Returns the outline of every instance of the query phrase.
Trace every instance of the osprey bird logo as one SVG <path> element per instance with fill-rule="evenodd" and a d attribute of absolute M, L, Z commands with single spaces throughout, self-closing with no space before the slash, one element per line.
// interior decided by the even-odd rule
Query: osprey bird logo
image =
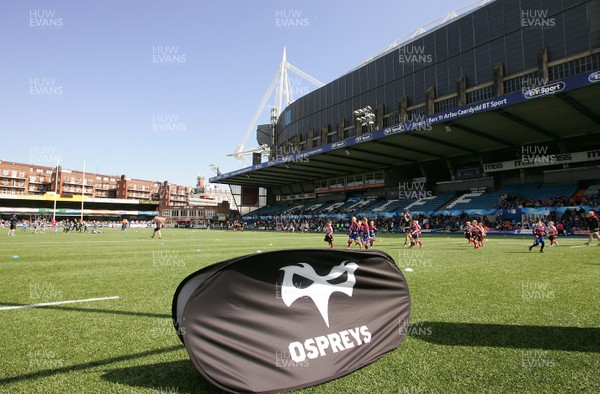
<path fill-rule="evenodd" d="M 284 270 L 284 275 L 281 292 L 281 297 L 286 306 L 290 307 L 293 302 L 302 297 L 306 296 L 311 298 L 317 307 L 323 318 L 328 328 L 329 327 L 328 308 L 329 299 L 332 293 L 337 292 L 341 292 L 351 297 L 356 280 L 354 273 L 358 267 L 356 263 L 345 261 L 332 268 L 329 274 L 320 277 L 311 266 L 305 263 L 301 263 L 284 267 L 279 270 Z M 301 276 L 314 282 L 305 288 L 299 288 L 294 285 L 293 279 L 294 275 Z M 347 273 L 347 277 L 346 281 L 336 284 L 329 283 L 329 281 L 336 279 L 345 273 Z"/>

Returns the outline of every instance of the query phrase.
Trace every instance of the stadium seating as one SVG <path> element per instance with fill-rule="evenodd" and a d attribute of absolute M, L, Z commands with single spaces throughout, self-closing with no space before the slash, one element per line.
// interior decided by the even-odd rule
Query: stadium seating
<path fill-rule="evenodd" d="M 440 193 L 434 196 L 421 198 L 414 202 L 406 206 L 405 209 L 408 209 L 412 211 L 433 211 L 438 209 L 448 202 L 452 198 L 454 194 L 450 192 L 443 192 L 445 193 Z"/>
<path fill-rule="evenodd" d="M 405 200 L 393 199 L 395 200 L 381 200 L 371 206 L 370 212 L 376 213 L 385 212 L 392 212 L 402 206 L 404 206 Z"/>
<path fill-rule="evenodd" d="M 487 209 L 491 208 L 498 203 L 498 200 L 502 194 L 499 192 L 490 192 L 486 193 L 480 192 L 471 192 L 463 194 L 449 204 L 443 208 L 446 209 L 461 210 L 472 209 Z"/>
<path fill-rule="evenodd" d="M 344 202 L 337 202 L 327 205 L 317 212 L 320 213 L 330 213 L 334 210 L 335 210 L 344 205 Z"/>
<path fill-rule="evenodd" d="M 360 213 L 377 215 L 387 213 L 402 213 L 406 208 L 414 212 L 429 212 L 442 209 L 453 210 L 492 209 L 504 206 L 513 206 L 523 201 L 526 206 L 543 206 L 549 202 L 553 205 L 561 204 L 574 196 L 580 195 L 597 196 L 600 191 L 600 185 L 593 185 L 576 193 L 578 189 L 576 184 L 556 185 L 541 185 L 537 183 L 527 183 L 515 185 L 505 185 L 498 190 L 490 192 L 478 191 L 472 191 L 456 196 L 451 192 L 443 192 L 434 196 L 421 198 L 417 200 L 397 199 L 388 200 L 381 198 L 358 196 L 349 197 L 346 201 L 328 202 L 307 201 L 302 203 L 284 205 L 280 204 L 264 207 L 252 213 L 253 216 L 304 215 L 334 214 L 338 213 L 349 214 L 356 214 Z M 510 199 L 506 200 L 507 195 Z"/>
<path fill-rule="evenodd" d="M 593 185 L 588 188 L 585 193 L 587 195 L 596 195 L 600 194 L 600 184 L 595 184 L 597 185 Z"/>
<path fill-rule="evenodd" d="M 500 200 L 503 196 L 511 195 L 535 201 L 542 200 L 552 200 L 562 196 L 567 200 L 576 192 L 577 186 L 572 184 L 564 185 L 546 185 L 541 187 L 536 183 L 526 183 L 528 184 L 510 185 L 506 185 L 494 192 L 470 192 L 463 194 L 444 207 L 446 209 L 462 210 L 471 209 L 489 209 L 498 207 Z"/>

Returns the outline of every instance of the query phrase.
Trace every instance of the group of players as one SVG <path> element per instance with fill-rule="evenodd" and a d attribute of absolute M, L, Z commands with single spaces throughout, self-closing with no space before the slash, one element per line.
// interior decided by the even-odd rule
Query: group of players
<path fill-rule="evenodd" d="M 349 249 L 354 245 L 367 249 L 374 246 L 377 229 L 373 220 L 369 221 L 366 217 L 359 221 L 353 216 L 348 229 L 349 233 L 347 247 Z M 545 241 L 544 237 L 547 236 L 550 241 L 550 246 L 558 246 L 557 240 L 558 230 L 553 221 L 549 221 L 547 226 L 541 219 L 532 227 L 532 232 L 535 238 L 533 244 L 528 247 L 530 251 L 535 247 L 540 246 L 540 252 L 544 253 Z M 402 217 L 402 228 L 405 233 L 405 238 L 404 247 L 412 248 L 418 244 L 421 249 L 424 246 L 421 240 L 421 227 L 418 220 L 413 220 L 408 209 Z M 464 234 L 467 241 L 467 245 L 473 245 L 476 250 L 485 246 L 486 228 L 475 220 L 471 221 L 467 221 L 464 228 Z M 595 235 L 600 243 L 600 220 L 594 211 L 590 211 L 588 216 L 589 228 L 589 241 L 585 244 L 590 246 Z M 334 241 L 332 221 L 328 220 L 325 230 L 326 233 L 324 241 L 328 243 L 330 248 L 334 248 L 333 239 Z"/>
<path fill-rule="evenodd" d="M 464 228 L 464 234 L 467 241 L 467 245 L 473 244 L 474 248 L 477 249 L 485 246 L 485 240 L 486 234 L 485 227 L 481 224 L 480 224 L 475 220 L 471 221 L 467 221 Z"/>
<path fill-rule="evenodd" d="M 359 221 L 358 221 L 356 217 L 352 217 L 350 225 L 348 229 L 349 233 L 347 247 L 349 250 L 353 244 L 363 248 L 368 249 L 374 245 L 376 238 L 377 227 L 375 225 L 373 220 L 369 221 L 366 217 Z M 330 248 L 334 248 L 333 239 L 334 241 L 332 221 L 329 220 L 325 228 L 325 236 L 324 241 L 328 243 Z"/>
<path fill-rule="evenodd" d="M 350 249 L 354 244 L 362 248 L 368 249 L 373 247 L 376 239 L 376 233 L 378 230 L 373 220 L 369 221 L 366 217 L 359 221 L 353 216 L 348 229 L 348 233 L 347 249 Z M 418 220 L 412 220 L 410 213 L 407 209 L 402 219 L 403 221 L 403 231 L 406 233 L 404 246 L 411 248 L 417 244 L 422 249 L 424 246 L 421 240 L 421 227 Z M 328 243 L 330 248 L 334 248 L 333 239 L 334 241 L 332 221 L 329 220 L 325 228 L 326 235 L 324 241 Z"/>
<path fill-rule="evenodd" d="M 545 241 L 544 237 L 547 236 L 550 241 L 550 246 L 558 246 L 556 239 L 558 235 L 558 231 L 553 221 L 548 222 L 547 227 L 541 219 L 533 226 L 532 231 L 535 239 L 533 244 L 528 247 L 530 251 L 535 247 L 540 246 L 540 252 L 544 253 Z M 590 247 L 595 236 L 598 239 L 600 247 L 600 220 L 594 211 L 590 211 L 588 215 L 589 241 L 585 244 Z"/>

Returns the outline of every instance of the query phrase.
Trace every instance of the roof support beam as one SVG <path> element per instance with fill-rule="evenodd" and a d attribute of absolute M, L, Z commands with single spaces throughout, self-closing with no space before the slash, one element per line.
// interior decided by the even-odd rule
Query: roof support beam
<path fill-rule="evenodd" d="M 449 122 L 445 125 L 459 129 L 468 133 L 487 140 L 495 142 L 506 147 L 512 147 L 512 144 L 500 138 L 490 135 L 481 132 L 470 127 L 459 124 L 457 123 Z"/>
<path fill-rule="evenodd" d="M 447 146 L 460 150 L 468 152 L 473 154 L 477 153 L 477 151 L 469 148 L 445 141 L 441 141 L 434 138 L 425 136 L 420 134 L 407 134 L 405 135 L 410 135 L 412 137 L 428 141 L 429 142 L 441 145 Z"/>
<path fill-rule="evenodd" d="M 594 113 L 588 108 L 580 102 L 574 98 L 566 94 L 562 94 L 557 96 L 568 105 L 577 111 L 591 120 L 598 125 L 600 125 L 600 117 Z"/>
<path fill-rule="evenodd" d="M 394 148 L 402 150 L 420 154 L 432 156 L 438 159 L 444 159 L 444 157 L 428 152 L 414 148 L 409 148 L 405 147 L 395 144 L 378 140 L 376 140 L 372 142 L 378 144 L 385 146 L 394 147 Z"/>
<path fill-rule="evenodd" d="M 399 161 L 403 161 L 409 163 L 416 163 L 416 161 L 400 157 L 401 156 L 395 156 L 387 154 L 385 154 L 377 152 L 373 152 L 357 148 L 352 148 L 351 152 L 353 151 L 357 151 L 357 152 L 366 154 L 370 155 L 374 155 L 380 157 L 387 158 Z"/>
<path fill-rule="evenodd" d="M 531 122 L 511 113 L 507 112 L 502 109 L 493 111 L 501 116 L 529 129 L 552 139 L 557 140 L 560 138 L 557 135 L 539 126 L 534 124 Z"/>

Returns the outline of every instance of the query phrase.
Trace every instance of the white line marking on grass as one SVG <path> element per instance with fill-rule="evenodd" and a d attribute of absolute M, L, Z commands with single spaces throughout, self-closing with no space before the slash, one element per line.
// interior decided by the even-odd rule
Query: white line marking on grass
<path fill-rule="evenodd" d="M 72 244 L 95 243 L 130 243 L 136 241 L 144 241 L 147 239 L 133 239 L 131 240 L 92 240 L 70 241 L 72 240 L 64 241 L 42 241 L 33 243 L 34 245 L 45 244 L 66 244 L 64 243 Z M 32 245 L 32 242 L 16 242 L 9 245 Z M 190 241 L 186 239 L 176 239 L 174 240 L 169 240 L 170 244 L 171 242 Z"/>
<path fill-rule="evenodd" d="M 42 303 L 25 305 L 10 306 L 4 307 L 0 307 L 0 310 L 9 310 L 16 309 L 31 308 L 49 306 L 67 304 L 73 303 L 90 302 L 108 300 L 121 298 L 118 296 L 112 296 L 110 297 L 94 298 L 79 300 L 72 300 L 53 302 Z"/>

